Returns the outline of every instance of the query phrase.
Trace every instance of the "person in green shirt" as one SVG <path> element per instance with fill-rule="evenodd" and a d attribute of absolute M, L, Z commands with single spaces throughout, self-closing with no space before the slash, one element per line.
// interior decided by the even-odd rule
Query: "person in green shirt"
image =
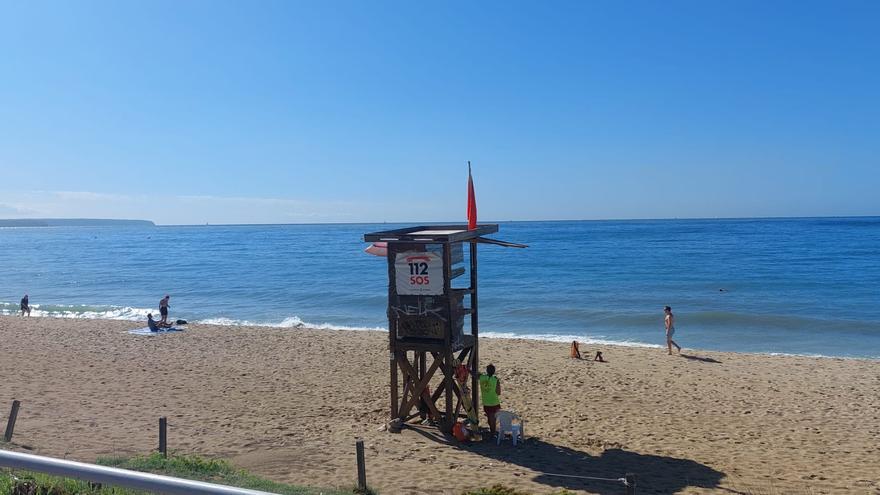
<path fill-rule="evenodd" d="M 486 373 L 479 376 L 479 382 L 484 412 L 486 414 L 492 436 L 496 435 L 496 415 L 501 408 L 500 401 L 501 389 L 499 380 L 495 375 L 496 369 L 493 364 L 489 364 L 486 368 Z"/>

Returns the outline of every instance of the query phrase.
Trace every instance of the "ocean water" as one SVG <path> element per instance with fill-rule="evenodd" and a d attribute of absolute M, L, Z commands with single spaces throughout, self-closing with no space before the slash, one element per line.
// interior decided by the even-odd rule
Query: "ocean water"
<path fill-rule="evenodd" d="M 677 317 L 676 340 L 687 348 L 751 352 L 880 358 L 880 217 L 849 218 L 626 221 L 504 222 L 495 238 L 528 244 L 527 250 L 480 245 L 480 323 L 482 336 L 511 336 L 567 341 L 653 346 L 664 345 L 662 306 L 671 305 Z M 365 254 L 364 232 L 400 227 L 392 224 L 326 225 L 0 228 L 0 314 L 16 313 L 20 297 L 27 291 L 36 316 L 143 320 L 164 294 L 171 294 L 171 318 L 215 323 L 297 327 L 303 325 L 328 328 L 384 329 L 387 288 L 386 260 Z"/>

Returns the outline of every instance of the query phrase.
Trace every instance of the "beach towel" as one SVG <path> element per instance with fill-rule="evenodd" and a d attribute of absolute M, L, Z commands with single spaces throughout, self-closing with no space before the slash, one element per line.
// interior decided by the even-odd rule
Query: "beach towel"
<path fill-rule="evenodd" d="M 149 327 L 143 327 L 145 328 L 133 329 L 128 331 L 128 333 L 138 335 L 155 335 L 167 333 L 172 332 L 180 332 L 184 329 L 175 327 L 167 328 L 161 328 L 158 332 L 154 332 L 149 329 Z"/>

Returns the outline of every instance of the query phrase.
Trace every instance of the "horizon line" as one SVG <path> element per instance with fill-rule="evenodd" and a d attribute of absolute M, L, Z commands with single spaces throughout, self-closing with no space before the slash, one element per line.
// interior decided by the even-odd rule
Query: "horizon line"
<path fill-rule="evenodd" d="M 158 223 L 154 220 L 138 219 L 88 218 L 80 217 L 44 217 L 40 218 L 14 218 L 0 219 L 0 221 L 17 220 L 67 220 L 151 222 L 155 227 L 237 226 L 271 226 L 294 225 L 371 225 L 394 224 L 429 225 L 466 225 L 467 221 L 375 221 L 353 222 L 314 222 L 282 223 L 275 222 L 255 223 L 174 223 Z M 836 215 L 802 216 L 724 217 L 671 217 L 649 218 L 619 218 L 585 219 L 550 219 L 528 220 L 496 220 L 481 222 L 489 224 L 555 222 L 628 222 L 651 221 L 702 221 L 725 220 L 776 220 L 837 219 L 880 218 L 880 214 L 873 215 Z"/>

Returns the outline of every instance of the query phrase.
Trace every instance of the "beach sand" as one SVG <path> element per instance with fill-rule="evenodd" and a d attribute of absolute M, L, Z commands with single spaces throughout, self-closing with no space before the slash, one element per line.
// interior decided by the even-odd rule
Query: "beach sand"
<path fill-rule="evenodd" d="M 183 333 L 152 336 L 131 335 L 125 331 L 143 325 L 120 321 L 0 317 L 0 420 L 4 421 L 13 398 L 22 402 L 12 444 L 1 447 L 85 461 L 101 456 L 142 454 L 156 448 L 158 417 L 168 416 L 170 450 L 229 459 L 238 466 L 278 481 L 329 487 L 355 485 L 355 438 L 365 440 L 368 483 L 383 493 L 459 493 L 466 489 L 500 483 L 539 494 L 564 488 L 581 493 L 625 493 L 619 482 L 559 477 L 541 473 L 616 478 L 636 472 L 639 493 L 880 493 L 880 362 L 872 361 L 685 351 L 683 356 L 667 356 L 664 349 L 603 346 L 607 363 L 570 360 L 566 343 L 483 338 L 481 345 L 482 364 L 495 363 L 503 386 L 502 405 L 526 418 L 527 442 L 514 448 L 507 441 L 497 448 L 492 442 L 461 446 L 425 426 L 395 434 L 379 430 L 388 418 L 388 357 L 386 333 L 192 325 Z"/>

